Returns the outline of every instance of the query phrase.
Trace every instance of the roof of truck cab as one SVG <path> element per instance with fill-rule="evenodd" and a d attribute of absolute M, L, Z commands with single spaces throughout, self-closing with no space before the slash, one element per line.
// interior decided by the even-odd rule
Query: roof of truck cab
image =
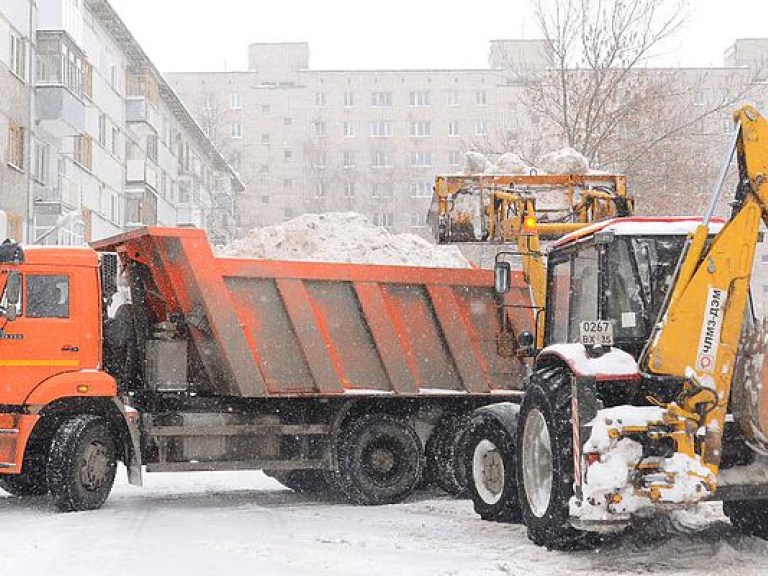
<path fill-rule="evenodd" d="M 647 236 L 681 236 L 694 232 L 697 226 L 702 223 L 702 219 L 697 217 L 628 217 L 608 220 L 594 224 L 570 233 L 566 235 L 554 243 L 553 247 L 560 247 L 594 235 L 598 232 L 608 232 L 618 235 Z M 716 233 L 724 226 L 725 220 L 721 218 L 714 218 L 710 221 L 709 228 L 710 232 Z"/>
<path fill-rule="evenodd" d="M 99 261 L 97 253 L 92 249 L 88 247 L 56 246 L 33 246 L 21 245 L 24 252 L 24 265 L 55 265 L 78 266 L 90 266 L 95 267 L 99 265 Z"/>

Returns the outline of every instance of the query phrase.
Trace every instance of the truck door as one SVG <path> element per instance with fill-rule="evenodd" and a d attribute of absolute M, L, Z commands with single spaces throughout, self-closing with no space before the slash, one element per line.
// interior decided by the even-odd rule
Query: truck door
<path fill-rule="evenodd" d="M 23 274 L 22 296 L 18 314 L 15 320 L 6 322 L 0 338 L 0 396 L 6 404 L 20 404 L 39 383 L 58 373 L 81 370 L 82 338 L 87 338 L 77 320 L 74 308 L 72 284 L 73 274 L 64 272 L 59 268 L 55 270 L 47 270 L 41 267 Z"/>

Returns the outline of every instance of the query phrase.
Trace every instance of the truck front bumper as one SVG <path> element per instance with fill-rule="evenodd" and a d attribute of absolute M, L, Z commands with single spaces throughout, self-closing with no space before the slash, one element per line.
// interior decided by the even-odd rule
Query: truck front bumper
<path fill-rule="evenodd" d="M 35 425 L 39 419 L 39 415 L 7 412 L 0 412 L 0 474 L 17 474 L 21 472 L 25 449 L 30 435 Z"/>

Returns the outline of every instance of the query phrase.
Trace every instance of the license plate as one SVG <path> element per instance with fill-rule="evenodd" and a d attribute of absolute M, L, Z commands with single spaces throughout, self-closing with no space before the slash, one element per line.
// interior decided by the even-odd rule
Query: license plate
<path fill-rule="evenodd" d="M 606 321 L 584 321 L 580 323 L 580 342 L 585 346 L 612 346 L 614 341 L 613 336 L 613 326 L 612 322 Z"/>

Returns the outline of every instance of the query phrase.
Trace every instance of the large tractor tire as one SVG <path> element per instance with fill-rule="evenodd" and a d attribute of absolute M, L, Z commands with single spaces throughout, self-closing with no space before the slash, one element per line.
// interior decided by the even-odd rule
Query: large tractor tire
<path fill-rule="evenodd" d="M 467 467 L 465 434 L 471 421 L 470 415 L 464 414 L 456 414 L 443 417 L 435 428 L 427 443 L 426 450 L 426 474 L 428 479 L 453 497 L 462 497 L 468 494 L 469 475 Z"/>
<path fill-rule="evenodd" d="M 466 434 L 466 460 L 470 475 L 468 487 L 475 511 L 483 520 L 514 523 L 520 521 L 520 508 L 515 476 L 514 453 L 515 448 L 513 438 L 499 421 L 484 415 L 478 415 L 472 421 Z"/>
<path fill-rule="evenodd" d="M 116 470 L 116 448 L 114 440 L 105 421 L 94 415 L 78 415 L 64 421 L 55 433 L 49 454 L 47 466 L 47 480 L 54 504 L 62 512 L 93 510 L 100 508 L 106 500 L 113 486 Z"/>
<path fill-rule="evenodd" d="M 725 514 L 730 520 L 734 528 L 745 534 L 762 538 L 768 540 L 768 500 L 742 500 L 740 501 L 727 501 L 723 502 L 723 510 Z"/>
<path fill-rule="evenodd" d="M 530 539 L 535 543 L 552 549 L 569 550 L 586 548 L 594 543 L 593 535 L 574 529 L 569 522 L 569 501 L 573 494 L 573 458 L 571 410 L 572 403 L 571 374 L 563 367 L 555 366 L 537 370 L 531 376 L 520 411 L 517 434 L 517 460 L 516 471 L 522 517 Z"/>
<path fill-rule="evenodd" d="M 355 418 L 345 423 L 337 442 L 338 471 L 334 478 L 334 483 L 348 500 L 356 504 L 369 505 L 391 504 L 400 502 L 413 492 L 421 481 L 424 465 L 424 451 L 420 440 L 414 429 L 403 419 L 388 414 L 370 414 Z"/>

